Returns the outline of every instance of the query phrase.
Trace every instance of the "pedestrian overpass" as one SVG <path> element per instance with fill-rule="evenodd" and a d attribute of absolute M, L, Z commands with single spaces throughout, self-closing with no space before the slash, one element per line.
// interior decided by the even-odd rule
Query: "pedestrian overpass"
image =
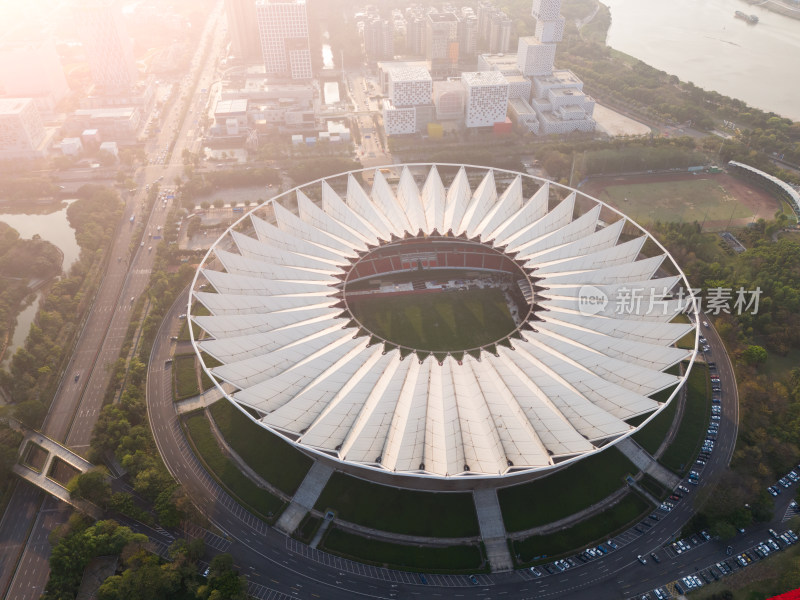
<path fill-rule="evenodd" d="M 13 467 L 13 472 L 26 481 L 79 510 L 96 519 L 102 518 L 103 510 L 91 503 L 78 498 L 72 498 L 68 490 L 51 476 L 57 458 L 82 474 L 94 468 L 93 464 L 61 444 L 49 438 L 40 432 L 22 427 L 24 437 L 19 450 L 17 463 Z M 32 452 L 37 454 L 36 464 L 29 464 L 26 459 Z"/>

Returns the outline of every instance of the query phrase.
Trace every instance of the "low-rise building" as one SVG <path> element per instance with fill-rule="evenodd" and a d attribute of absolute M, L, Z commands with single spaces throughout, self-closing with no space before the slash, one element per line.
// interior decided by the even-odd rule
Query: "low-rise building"
<path fill-rule="evenodd" d="M 441 120 L 460 120 L 464 119 L 465 101 L 466 96 L 464 87 L 459 78 L 455 78 L 444 81 L 437 81 L 433 83 L 433 97 L 436 110 L 436 119 Z"/>
<path fill-rule="evenodd" d="M 77 109 L 65 124 L 65 129 L 69 131 L 82 132 L 88 129 L 95 129 L 103 140 L 115 141 L 119 144 L 132 144 L 137 142 L 138 132 L 142 124 L 141 111 L 136 107 L 121 107 L 117 108 Z"/>
<path fill-rule="evenodd" d="M 538 118 L 534 109 L 525 99 L 520 98 L 509 99 L 508 108 L 508 115 L 517 128 L 529 133 L 538 134 L 540 129 Z"/>

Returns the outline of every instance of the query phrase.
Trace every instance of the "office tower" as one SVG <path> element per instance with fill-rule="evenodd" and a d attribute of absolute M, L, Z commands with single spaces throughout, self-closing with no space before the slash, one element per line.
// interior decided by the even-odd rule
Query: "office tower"
<path fill-rule="evenodd" d="M 431 74 L 437 78 L 457 73 L 457 67 L 459 54 L 458 35 L 458 18 L 452 13 L 432 13 L 427 15 L 426 58 L 431 62 Z"/>
<path fill-rule="evenodd" d="M 120 8 L 113 0 L 85 0 L 78 3 L 74 8 L 75 24 L 81 39 L 94 82 L 105 94 L 124 93 L 136 84 L 138 74 L 133 55 L 132 44 L 125 27 Z"/>
<path fill-rule="evenodd" d="M 262 57 L 255 5 L 255 0 L 225 0 L 225 4 L 228 26 L 228 30 L 231 40 L 232 52 L 234 56 L 244 60 L 260 59 Z"/>
<path fill-rule="evenodd" d="M 312 74 L 307 15 L 305 0 L 258 0 L 256 4 L 256 14 L 263 58 L 267 75 L 273 75 L 298 80 L 312 78 Z"/>
<path fill-rule="evenodd" d="M 46 134 L 42 121 L 33 100 L 29 98 L 5 98 L 0 100 L 0 159 L 27 158 L 32 158 L 42 154 L 41 146 Z"/>

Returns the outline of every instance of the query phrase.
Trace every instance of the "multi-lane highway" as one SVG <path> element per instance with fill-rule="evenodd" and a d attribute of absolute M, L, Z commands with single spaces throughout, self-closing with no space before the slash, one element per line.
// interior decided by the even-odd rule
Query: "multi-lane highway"
<path fill-rule="evenodd" d="M 132 298 L 138 298 L 146 288 L 155 256 L 149 236 L 163 226 L 169 206 L 159 202 L 147 214 L 145 186 L 160 180 L 164 185 L 171 184 L 175 176 L 182 172 L 181 152 L 188 142 L 187 135 L 191 127 L 188 119 L 184 121 L 176 137 L 175 129 L 183 112 L 183 102 L 179 99 L 172 107 L 166 121 L 170 126 L 163 129 L 154 148 L 168 147 L 172 139 L 176 139 L 170 163 L 139 168 L 136 178 L 140 191 L 126 203 L 124 216 L 117 230 L 107 257 L 107 268 L 96 297 L 83 325 L 71 359 L 43 426 L 43 431 L 54 439 L 62 441 L 80 453 L 85 452 L 112 372 L 111 367 L 118 356 L 131 318 Z M 50 548 L 46 538 L 54 527 L 65 521 L 67 513 L 52 499 L 43 500 L 43 493 L 20 481 L 0 523 L 0 592 L 7 599 L 24 600 L 40 597 L 47 579 Z M 192 80 L 209 80 L 216 68 L 216 55 L 211 51 L 205 63 L 200 60 L 206 47 L 220 49 L 223 25 L 221 3 L 209 19 L 190 74 Z M 142 240 L 132 238 L 144 221 L 145 225 Z"/>

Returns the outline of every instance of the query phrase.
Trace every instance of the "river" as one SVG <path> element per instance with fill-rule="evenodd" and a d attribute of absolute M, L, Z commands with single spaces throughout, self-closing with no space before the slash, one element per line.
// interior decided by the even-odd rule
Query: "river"
<path fill-rule="evenodd" d="M 80 250 L 75 237 L 75 232 L 69 224 L 66 214 L 68 204 L 72 201 L 67 201 L 62 209 L 48 214 L 36 214 L 0 213 L 0 220 L 6 223 L 19 232 L 21 238 L 31 239 L 36 233 L 43 239 L 52 243 L 65 254 L 61 269 L 67 272 L 79 257 Z M 22 346 L 38 309 L 42 297 L 42 293 L 37 293 L 34 301 L 28 305 L 18 314 L 15 330 L 9 347 L 4 358 L 4 366 L 18 348 Z"/>
<path fill-rule="evenodd" d="M 800 121 L 800 85 L 796 78 L 800 68 L 800 21 L 748 4 L 741 0 L 600 0 L 611 9 L 612 22 L 607 39 L 608 46 L 631 55 L 656 68 L 678 76 L 681 80 L 690 81 L 699 87 L 742 100 L 755 107 Z M 733 16 L 735 10 L 757 15 L 760 21 L 753 26 Z"/>

